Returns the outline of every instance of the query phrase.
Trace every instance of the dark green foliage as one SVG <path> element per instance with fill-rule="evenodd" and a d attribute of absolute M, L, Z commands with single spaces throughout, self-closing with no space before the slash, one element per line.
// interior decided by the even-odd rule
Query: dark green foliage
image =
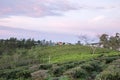
<path fill-rule="evenodd" d="M 73 74 L 73 78 L 87 78 L 87 74 L 88 75 L 86 71 L 85 70 L 81 68 L 77 68 L 76 70 L 75 68 L 75 73 Z"/>
<path fill-rule="evenodd" d="M 6 80 L 6 78 L 0 78 L 0 80 Z"/>
<path fill-rule="evenodd" d="M 21 70 L 23 71 L 18 71 L 20 72 L 16 73 L 16 77 L 18 78 L 21 77 L 26 78 L 30 78 L 31 77 L 30 73 L 32 73 L 28 70 Z"/>
<path fill-rule="evenodd" d="M 61 75 L 62 75 L 65 70 L 66 69 L 62 66 L 54 66 L 51 70 L 50 72 L 55 76 L 57 77 Z"/>
<path fill-rule="evenodd" d="M 92 61 L 89 62 L 89 63 L 92 67 L 93 65 L 94 71 L 101 71 L 102 69 L 100 63 L 101 65 L 100 61 L 96 60 Z"/>
<path fill-rule="evenodd" d="M 17 48 L 25 48 L 30 49 L 31 47 L 37 45 L 35 43 L 37 42 L 33 40 L 35 39 L 26 39 L 28 40 L 23 39 L 19 40 L 16 38 L 11 38 L 9 39 L 5 39 L 7 40 L 1 39 L 0 42 L 0 54 L 5 54 L 5 53 L 10 55 L 15 52 Z"/>
<path fill-rule="evenodd" d="M 100 58 L 97 59 L 100 61 L 105 62 L 105 64 L 108 64 L 115 60 L 120 58 L 120 55 L 115 55 L 107 57 L 103 56 Z"/>
<path fill-rule="evenodd" d="M 51 72 L 52 72 L 54 76 L 60 76 L 61 75 L 66 71 L 79 65 L 83 63 L 85 61 L 82 61 L 78 62 L 71 62 L 59 64 L 54 65 L 56 64 L 54 64 L 50 71 Z"/>
<path fill-rule="evenodd" d="M 112 62 L 114 59 L 115 61 L 117 57 L 107 57 L 106 59 L 105 57 L 106 64 L 108 64 Z"/>
<path fill-rule="evenodd" d="M 85 71 L 87 70 L 85 70 L 80 67 L 75 67 L 77 68 L 74 68 L 65 72 L 64 75 L 70 76 L 69 77 L 74 79 L 85 78 L 85 80 L 88 76 L 88 73 Z"/>
<path fill-rule="evenodd" d="M 63 66 L 67 69 L 68 69 L 72 68 L 76 66 L 74 63 L 70 63 L 72 64 L 66 64 Z"/>
<path fill-rule="evenodd" d="M 53 64 L 41 64 L 39 68 L 40 69 L 45 69 L 43 70 L 51 69 L 52 65 Z"/>
<path fill-rule="evenodd" d="M 120 33 L 116 33 L 116 35 L 114 36 L 107 37 L 110 36 L 106 34 L 102 34 L 100 37 L 100 42 L 103 46 L 105 48 L 113 49 L 114 50 L 118 50 L 119 52 L 120 44 Z"/>
<path fill-rule="evenodd" d="M 56 77 L 52 77 L 50 76 L 46 79 L 44 80 L 72 80 L 70 79 L 66 76 Z"/>
<path fill-rule="evenodd" d="M 2 70 L 0 71 L 0 75 L 2 78 L 11 79 L 16 79 L 22 77 L 22 78 L 26 78 L 26 79 L 31 77 L 30 73 L 32 73 L 30 71 L 23 67 L 23 68 L 10 69 Z"/>
<path fill-rule="evenodd" d="M 23 48 L 27 49 L 31 49 L 33 47 L 37 45 L 43 46 L 47 46 L 53 44 L 52 41 L 47 41 L 43 40 L 39 41 L 41 40 L 36 41 L 33 39 L 20 39 L 20 40 L 16 38 L 12 37 L 8 39 L 0 39 L 0 55 L 7 54 L 11 55 L 12 53 L 13 55 L 17 48 L 18 49 L 22 49 L 20 48 L 24 49 Z"/>
<path fill-rule="evenodd" d="M 83 61 L 78 62 L 80 61 L 75 62 L 74 60 L 74 62 L 70 62 L 62 64 L 61 66 L 64 67 L 65 70 L 67 70 L 71 68 L 73 68 L 83 63 Z"/>
<path fill-rule="evenodd" d="M 117 60 L 113 62 L 111 63 L 113 64 L 109 64 L 109 66 L 98 75 L 97 76 L 95 80 L 120 80 L 120 59 Z"/>
<path fill-rule="evenodd" d="M 88 63 L 81 65 L 81 68 L 85 69 L 86 71 L 90 73 L 91 72 L 94 70 L 94 67 Z"/>

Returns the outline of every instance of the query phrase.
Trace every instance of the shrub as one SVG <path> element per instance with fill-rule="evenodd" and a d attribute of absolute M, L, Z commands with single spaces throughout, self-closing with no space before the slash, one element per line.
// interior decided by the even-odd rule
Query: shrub
<path fill-rule="evenodd" d="M 48 76 L 48 70 L 38 70 L 40 71 L 36 71 L 32 73 L 31 74 L 33 80 L 45 80 Z"/>
<path fill-rule="evenodd" d="M 13 79 L 16 80 L 31 80 L 33 79 L 29 78 L 28 79 L 20 77 L 21 78 Z"/>
<path fill-rule="evenodd" d="M 80 68 L 77 68 L 75 71 L 74 75 L 72 76 L 75 78 L 86 78 L 87 77 L 87 73 L 84 69 Z"/>
<path fill-rule="evenodd" d="M 81 64 L 81 68 L 85 69 L 86 71 L 90 73 L 91 72 L 94 70 L 94 67 L 91 65 L 87 63 L 82 65 Z"/>
<path fill-rule="evenodd" d="M 0 78 L 0 80 L 8 80 L 5 78 Z"/>
<path fill-rule="evenodd" d="M 55 77 L 50 77 L 52 76 L 48 77 L 47 79 L 44 80 L 70 80 L 67 76 Z"/>
<path fill-rule="evenodd" d="M 16 75 L 17 78 L 21 77 L 26 78 L 32 77 L 31 76 L 31 72 L 28 70 L 24 70 L 17 72 Z"/>
<path fill-rule="evenodd" d="M 2 75 L 2 78 L 6 78 L 7 80 L 10 79 L 16 79 L 21 77 L 24 78 L 30 78 L 31 76 L 30 71 L 25 69 L 26 68 L 15 68 L 17 69 L 12 69 L 2 70 L 0 74 L 1 77 Z"/>
<path fill-rule="evenodd" d="M 75 67 L 77 68 L 74 68 L 65 72 L 64 75 L 66 75 L 70 77 L 70 78 L 77 79 L 81 78 L 84 79 L 88 78 L 88 73 L 85 71 L 87 70 L 85 70 L 80 67 Z"/>
<path fill-rule="evenodd" d="M 68 80 L 70 79 L 66 76 L 61 76 L 59 80 Z"/>
<path fill-rule="evenodd" d="M 61 66 L 54 66 L 51 70 L 52 74 L 57 77 L 61 75 L 62 75 L 65 70 L 65 67 Z"/>
<path fill-rule="evenodd" d="M 98 72 L 102 71 L 102 67 L 100 61 L 96 60 L 92 61 L 91 61 L 88 63 L 92 66 L 91 69 L 93 66 L 93 70 Z"/>
<path fill-rule="evenodd" d="M 116 72 L 108 71 L 104 71 L 102 72 L 98 75 L 97 76 L 95 80 L 120 80 L 120 73 L 119 73 L 115 71 Z"/>
<path fill-rule="evenodd" d="M 52 64 L 41 64 L 39 68 L 39 69 L 43 69 L 46 70 L 52 68 Z"/>
<path fill-rule="evenodd" d="M 106 64 L 108 64 L 117 59 L 119 57 L 116 56 L 114 57 L 107 57 L 105 58 L 106 62 Z"/>
<path fill-rule="evenodd" d="M 75 64 L 73 63 L 69 64 L 65 64 L 64 66 L 67 70 L 68 69 L 75 67 Z"/>
<path fill-rule="evenodd" d="M 119 62 L 120 64 L 120 59 L 115 61 L 114 61 L 107 67 L 109 68 L 107 68 L 102 72 L 98 75 L 97 75 L 95 80 L 120 80 L 120 66 Z"/>

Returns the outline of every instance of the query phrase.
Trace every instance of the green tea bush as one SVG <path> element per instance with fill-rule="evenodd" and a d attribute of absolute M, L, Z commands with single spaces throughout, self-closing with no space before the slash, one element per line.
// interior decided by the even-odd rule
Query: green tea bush
<path fill-rule="evenodd" d="M 8 80 L 5 78 L 0 78 L 0 80 Z"/>
<path fill-rule="evenodd" d="M 82 65 L 81 64 L 81 68 L 85 69 L 86 71 L 90 73 L 90 72 L 94 71 L 94 67 L 91 65 L 87 63 Z"/>
<path fill-rule="evenodd" d="M 52 69 L 50 71 L 50 73 L 51 71 L 54 76 L 58 77 L 63 74 L 63 73 L 65 70 L 66 69 L 62 66 L 56 66 L 52 67 Z"/>
<path fill-rule="evenodd" d="M 39 68 L 39 69 L 43 69 L 46 70 L 52 68 L 52 64 L 41 64 Z"/>
<path fill-rule="evenodd" d="M 24 78 L 21 77 L 13 80 L 33 80 L 30 78 L 26 78 L 28 79 Z"/>
<path fill-rule="evenodd" d="M 120 73 L 119 73 L 116 71 L 109 71 L 107 70 L 106 72 L 106 70 L 102 72 L 98 75 L 97 76 L 95 80 L 120 80 Z"/>
<path fill-rule="evenodd" d="M 26 68 L 17 68 L 15 69 L 8 69 L 0 71 L 0 75 L 2 78 L 6 78 L 7 80 L 10 79 L 16 79 L 21 77 L 24 78 L 30 78 L 31 76 L 30 72 L 31 73 L 30 71 L 25 69 Z"/>
<path fill-rule="evenodd" d="M 102 66 L 99 64 L 101 64 L 100 61 L 96 60 L 92 60 L 94 61 L 90 61 L 89 63 L 93 68 L 94 71 L 96 71 L 100 72 L 102 70 Z"/>
<path fill-rule="evenodd" d="M 66 76 L 63 76 L 59 77 L 49 77 L 46 79 L 44 80 L 71 80 Z"/>
<path fill-rule="evenodd" d="M 85 70 L 80 67 L 75 67 L 77 68 L 74 68 L 65 72 L 64 75 L 66 75 L 70 77 L 70 78 L 77 79 L 82 78 L 83 79 L 87 79 L 88 78 L 88 74 L 86 70 Z"/>
<path fill-rule="evenodd" d="M 19 77 L 27 78 L 31 77 L 31 72 L 28 70 L 23 70 L 21 71 L 20 71 L 16 73 L 16 77 L 20 78 Z"/>
<path fill-rule="evenodd" d="M 119 58 L 118 56 L 113 56 L 115 57 L 107 57 L 105 58 L 106 64 L 108 64 L 115 60 Z"/>
<path fill-rule="evenodd" d="M 109 68 L 107 68 L 102 72 L 98 75 L 97 75 L 95 80 L 120 80 L 120 66 L 119 62 L 120 64 L 120 59 L 115 61 L 114 61 L 107 67 Z"/>
<path fill-rule="evenodd" d="M 80 68 L 76 69 L 74 74 L 73 75 L 74 78 L 86 78 L 87 77 L 87 73 L 84 69 Z"/>
<path fill-rule="evenodd" d="M 58 79 L 61 80 L 68 80 L 70 79 L 66 76 L 62 76 Z"/>
<path fill-rule="evenodd" d="M 66 64 L 62 66 L 64 66 L 66 70 L 72 68 L 76 66 L 74 63 L 70 63 L 72 64 Z"/>

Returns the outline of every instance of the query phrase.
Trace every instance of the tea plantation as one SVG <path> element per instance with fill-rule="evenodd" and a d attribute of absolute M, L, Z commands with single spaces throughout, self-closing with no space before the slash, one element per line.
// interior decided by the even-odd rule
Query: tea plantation
<path fill-rule="evenodd" d="M 64 45 L 62 46 L 37 46 L 30 49 L 18 49 L 13 53 L 11 55 L 5 54 L 0 56 L 0 80 L 120 80 L 120 52 L 118 51 L 111 50 L 102 48 L 96 48 L 95 52 L 93 55 L 92 50 L 89 46 L 71 45 Z"/>

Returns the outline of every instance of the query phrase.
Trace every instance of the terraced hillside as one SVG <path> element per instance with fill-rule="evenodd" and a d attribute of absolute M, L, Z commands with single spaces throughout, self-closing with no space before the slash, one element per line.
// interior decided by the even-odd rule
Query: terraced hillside
<path fill-rule="evenodd" d="M 41 73 L 37 71 L 39 76 L 38 76 L 34 79 L 44 80 L 46 78 L 47 78 L 46 80 L 119 80 L 120 78 L 120 56 L 110 56 L 108 57 L 102 56 L 100 57 L 88 60 L 78 61 L 68 62 L 64 63 L 50 64 L 43 64 L 39 65 L 39 66 L 38 70 L 41 71 L 41 72 Z M 45 71 L 47 72 L 44 73 L 44 71 Z M 33 75 L 35 73 L 34 71 Z M 43 71 L 43 74 L 42 72 Z"/>

